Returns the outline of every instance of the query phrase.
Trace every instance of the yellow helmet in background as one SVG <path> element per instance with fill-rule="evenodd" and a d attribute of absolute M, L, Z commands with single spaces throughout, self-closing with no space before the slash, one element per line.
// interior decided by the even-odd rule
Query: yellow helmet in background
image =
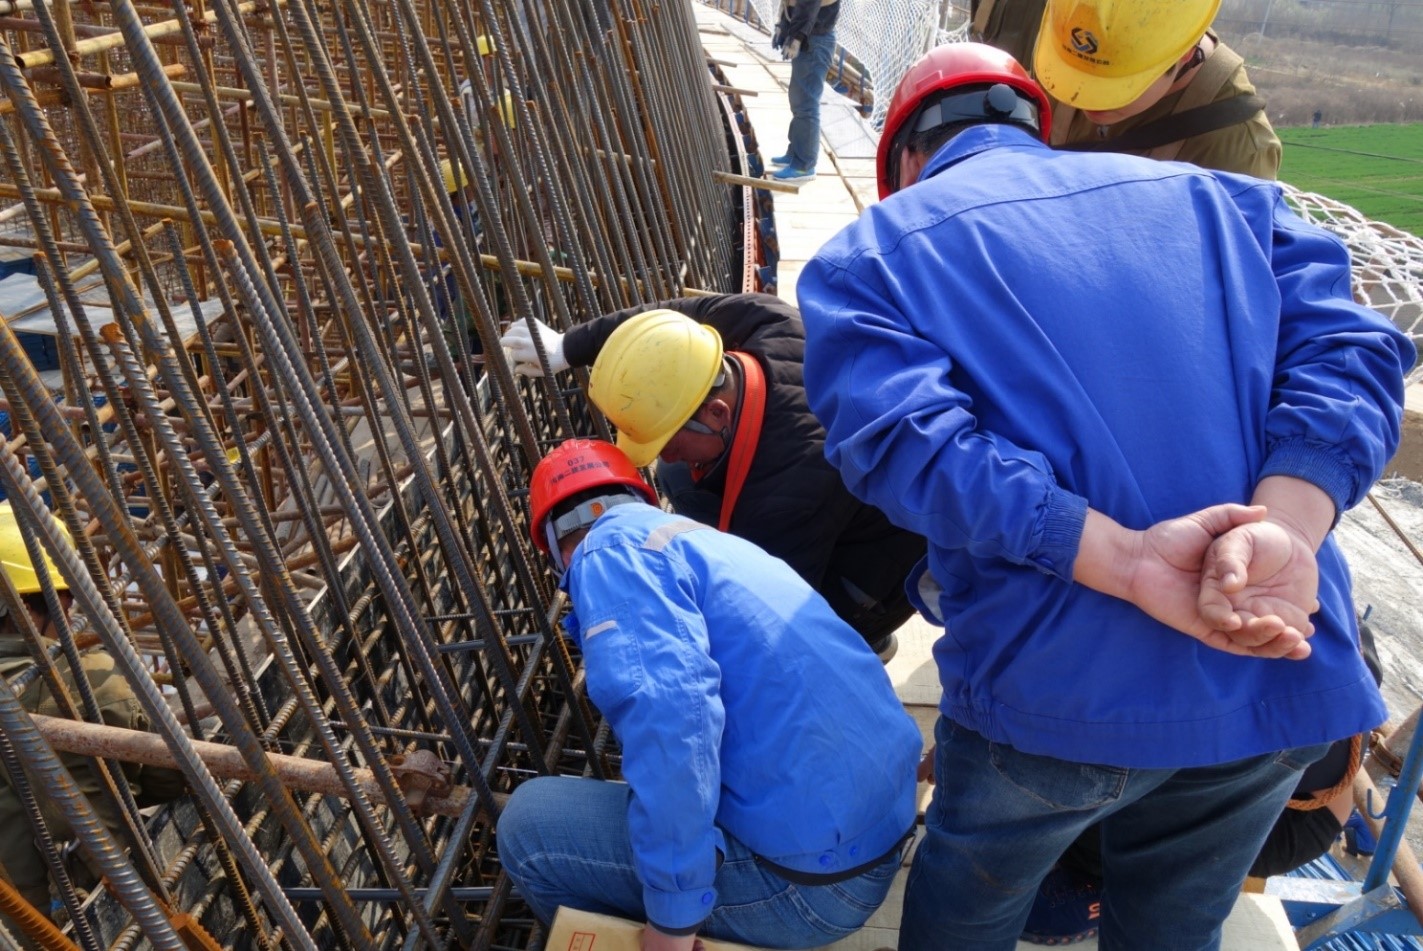
<path fill-rule="evenodd" d="M 8 577 L 19 595 L 37 594 L 41 589 L 38 577 L 25 545 L 15 514 L 9 501 L 0 502 L 0 567 Z M 44 558 L 47 571 L 56 591 L 68 590 L 68 585 L 46 552 Z M 70 535 L 61 522 L 60 528 L 67 540 Z"/>
<path fill-rule="evenodd" d="M 500 116 L 506 128 L 512 130 L 516 127 L 516 117 L 513 92 L 510 90 L 506 90 L 501 97 L 499 107 L 498 106 Z"/>
<path fill-rule="evenodd" d="M 639 467 L 650 464 L 676 432 L 692 417 L 706 398 L 722 367 L 723 347 L 717 331 L 673 310 L 656 309 L 634 316 L 619 326 L 608 338 L 591 369 L 589 397 L 617 428 L 617 446 Z"/>
<path fill-rule="evenodd" d="M 451 159 L 443 159 L 440 164 L 440 169 L 446 194 L 453 194 L 468 185 L 469 179 L 463 167 L 457 168 Z"/>
<path fill-rule="evenodd" d="M 1220 0 L 1048 0 L 1036 43 L 1033 66 L 1036 78 L 1055 100 L 1081 110 L 1104 111 L 1117 110 L 1133 102 L 1178 62 L 1207 31 L 1220 5 Z"/>
<path fill-rule="evenodd" d="M 515 119 L 514 100 L 512 91 L 506 90 L 500 99 L 498 110 L 505 127 L 511 130 L 515 128 Z M 498 46 L 492 37 L 486 34 L 479 34 L 476 39 L 477 52 L 480 57 L 488 57 L 497 52 Z"/>

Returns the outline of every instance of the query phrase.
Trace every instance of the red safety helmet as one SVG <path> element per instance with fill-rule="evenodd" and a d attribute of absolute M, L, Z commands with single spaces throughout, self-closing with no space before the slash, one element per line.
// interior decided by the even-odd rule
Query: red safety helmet
<path fill-rule="evenodd" d="M 929 99 L 956 87 L 1005 85 L 1036 106 L 1036 116 L 1031 118 L 1009 114 L 989 104 L 987 96 L 966 114 L 960 113 L 964 120 L 1008 121 L 1032 129 L 1045 143 L 1050 139 L 1051 103 L 1044 92 L 1023 67 L 1008 53 L 986 44 L 965 42 L 940 46 L 928 52 L 905 72 L 891 99 L 877 149 L 877 171 L 880 199 L 898 191 L 897 171 L 898 153 L 903 145 L 901 134 Z"/>
<path fill-rule="evenodd" d="M 550 552 L 544 524 L 554 509 L 563 501 L 592 488 L 617 485 L 626 486 L 641 492 L 649 504 L 657 505 L 656 494 L 621 450 L 606 441 L 587 439 L 569 439 L 550 452 L 537 464 L 531 479 L 530 494 L 532 539 L 536 547 L 546 554 Z"/>

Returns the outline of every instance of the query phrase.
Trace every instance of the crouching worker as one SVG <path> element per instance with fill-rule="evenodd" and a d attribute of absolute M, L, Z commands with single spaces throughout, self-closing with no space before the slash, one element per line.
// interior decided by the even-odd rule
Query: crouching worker
<path fill-rule="evenodd" d="M 859 929 L 885 898 L 915 818 L 915 768 L 922 741 L 873 652 L 792 569 L 748 542 L 654 507 L 655 495 L 625 455 L 609 443 L 581 439 L 567 441 L 539 462 L 531 484 L 532 533 L 537 546 L 549 554 L 572 603 L 564 628 L 582 651 L 589 693 L 621 742 L 624 783 L 567 777 L 538 777 L 517 788 L 498 822 L 497 841 L 501 862 L 536 915 L 547 925 L 560 905 L 644 920 L 643 951 L 692 948 L 696 934 L 772 948 L 823 946 Z"/>
<path fill-rule="evenodd" d="M 764 293 L 675 298 L 656 305 L 640 305 L 593 319 L 562 334 L 539 322 L 516 322 L 502 338 L 520 375 L 542 375 L 543 369 L 532 333 L 537 333 L 551 370 L 592 366 L 588 395 L 618 430 L 618 447 L 639 467 L 660 459 L 657 475 L 664 496 L 678 512 L 747 539 L 788 564 L 829 602 L 887 664 L 897 649 L 896 630 L 913 615 L 904 580 L 926 552 L 925 538 L 890 523 L 884 513 L 854 497 L 825 457 L 825 431 L 808 407 L 801 375 L 806 335 L 796 308 Z"/>
<path fill-rule="evenodd" d="M 4 770 L 0 774 L 0 876 L 42 914 L 53 914 L 49 870 L 22 801 Z M 0 504 L 0 566 L 22 601 L 42 641 L 50 646 L 57 637 L 57 619 L 52 617 L 41 591 L 41 583 L 25 546 L 10 503 Z M 82 674 L 88 682 L 104 724 L 130 730 L 147 730 L 149 725 L 140 704 L 108 653 L 91 649 L 80 656 Z M 104 780 L 91 760 L 78 754 L 60 754 L 61 761 L 92 805 L 99 820 L 122 841 L 128 841 L 119 807 L 104 790 Z M 186 788 L 181 772 L 171 769 L 125 764 L 122 774 L 139 807 L 161 804 L 182 794 Z M 13 683 L 34 664 L 20 621 L 0 605 L 0 676 Z M 18 689 L 20 703 L 30 712 L 58 718 L 69 714 L 41 676 L 26 680 Z M 48 831 L 57 846 L 74 837 L 68 823 L 41 786 L 32 786 Z M 67 585 L 47 557 L 45 565 L 62 609 L 67 612 L 72 602 Z M 62 656 L 55 664 L 60 679 L 76 705 L 80 696 L 74 673 Z M 93 884 L 84 880 L 88 869 L 75 869 L 75 877 L 81 885 Z M 14 935 L 21 931 L 0 916 Z"/>

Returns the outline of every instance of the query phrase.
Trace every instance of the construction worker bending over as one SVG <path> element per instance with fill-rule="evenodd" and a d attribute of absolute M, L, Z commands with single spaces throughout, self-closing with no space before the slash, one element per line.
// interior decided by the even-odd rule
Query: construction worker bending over
<path fill-rule="evenodd" d="M 979 0 L 974 5 L 973 26 L 976 37 L 1011 53 L 1020 63 L 1028 64 L 1054 103 L 1051 141 L 1054 146 L 1074 150 L 1128 152 L 1159 159 L 1185 161 L 1207 168 L 1240 173 L 1273 180 L 1277 177 L 1283 148 L 1268 119 L 1265 104 L 1248 78 L 1243 59 L 1209 30 L 1221 0 L 1128 0 Z"/>
<path fill-rule="evenodd" d="M 37 844 L 28 813 L 4 770 L 0 770 L 0 863 L 0 875 L 40 912 L 49 916 L 52 911 L 48 865 Z M 41 593 L 41 584 L 25 546 L 10 503 L 0 503 L 0 566 L 21 598 L 43 640 L 51 642 L 57 637 L 56 626 Z M 105 725 L 131 730 L 148 730 L 148 721 L 138 701 L 109 654 L 101 650 L 86 650 L 81 656 L 82 673 L 90 685 Z M 60 759 L 105 826 L 126 842 L 125 826 L 116 805 L 104 791 L 104 782 L 86 756 L 60 753 Z M 187 789 L 181 773 L 172 769 L 125 764 L 122 773 L 140 807 L 171 801 Z M 35 663 L 17 621 L 0 605 L 0 676 L 11 682 Z M 42 677 L 32 680 L 18 696 L 26 710 L 55 718 L 68 715 Z M 70 826 L 40 786 L 33 787 L 48 831 L 57 846 L 74 835 Z M 75 704 L 79 703 L 79 691 L 72 671 L 62 654 L 54 666 Z M 46 568 L 66 612 L 73 601 L 66 584 L 47 557 Z M 7 919 L 6 926 L 17 936 L 22 931 Z"/>
<path fill-rule="evenodd" d="M 531 481 L 532 534 L 554 564 L 572 605 L 563 627 L 582 652 L 589 694 L 621 743 L 623 783 L 568 777 L 535 778 L 516 788 L 497 825 L 500 861 L 535 914 L 547 925 L 559 905 L 646 920 L 644 950 L 691 949 L 696 933 L 771 948 L 810 948 L 830 943 L 860 928 L 885 898 L 916 817 L 915 768 L 922 742 L 878 661 L 861 640 L 787 565 L 748 542 L 654 507 L 656 496 L 623 453 L 607 442 L 570 439 L 538 464 Z"/>
<path fill-rule="evenodd" d="M 741 294 L 681 298 L 619 311 L 582 324 L 563 335 L 540 323 L 535 324 L 552 371 L 593 365 L 589 397 L 618 429 L 618 444 L 637 466 L 646 466 L 660 455 L 659 481 L 675 509 L 751 541 L 790 564 L 887 663 L 897 647 L 894 631 L 913 614 L 903 580 L 925 552 L 924 538 L 891 524 L 881 511 L 853 497 L 824 455 L 824 430 L 807 405 L 802 379 L 805 332 L 796 308 L 768 294 Z M 516 322 L 502 339 L 520 373 L 531 375 L 543 372 L 526 322 Z"/>
<path fill-rule="evenodd" d="M 1054 152 L 1044 144 L 1046 96 L 1009 55 L 971 42 L 938 48 L 910 69 L 891 100 L 877 161 L 883 200 L 828 242 L 802 272 L 797 289 L 807 328 L 805 380 L 811 405 L 827 427 L 827 453 L 853 491 L 929 539 L 929 556 L 910 586 L 926 616 L 947 628 L 933 648 L 944 693 L 936 731 L 935 792 L 907 885 L 900 950 L 1014 948 L 1038 884 L 1067 845 L 1100 820 L 1104 889 L 1102 947 L 1212 949 L 1249 868 L 1303 770 L 1334 742 L 1383 723 L 1386 708 L 1359 651 L 1347 566 L 1329 531 L 1340 513 L 1360 501 L 1398 445 L 1404 373 L 1415 348 L 1388 320 L 1350 299 L 1349 258 L 1342 242 L 1294 215 L 1274 183 L 1127 155 Z"/>

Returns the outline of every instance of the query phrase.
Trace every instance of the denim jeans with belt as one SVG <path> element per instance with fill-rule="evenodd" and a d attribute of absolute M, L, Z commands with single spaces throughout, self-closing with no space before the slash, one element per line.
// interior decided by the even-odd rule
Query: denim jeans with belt
<path fill-rule="evenodd" d="M 1151 948 L 1155 951 L 1205 951 L 1219 947 L 1222 923 L 1233 907 L 1250 866 L 1305 767 L 1326 753 L 1327 743 L 1212 766 L 1180 769 L 1127 769 L 1076 763 L 1022 753 L 940 717 L 936 727 L 935 790 L 926 817 L 926 834 L 917 851 L 909 875 L 900 933 L 900 951 L 1010 951 L 1014 948 L 1040 882 L 1066 847 L 1092 822 L 1102 821 L 1104 883 L 1099 945 L 1102 950 Z"/>
<path fill-rule="evenodd" d="M 826 76 L 836 47 L 835 32 L 808 36 L 792 61 L 788 97 L 793 116 L 789 128 L 787 153 L 792 167 L 809 171 L 815 170 L 819 153 L 820 123 L 819 118 L 820 100 Z"/>
<path fill-rule="evenodd" d="M 631 791 L 625 783 L 566 777 L 541 777 L 527 781 L 515 790 L 496 827 L 499 858 L 521 895 L 541 921 L 548 925 L 559 905 L 645 921 L 641 883 L 637 876 L 627 817 Z M 812 948 L 831 943 L 859 929 L 884 900 L 899 866 L 899 850 L 878 866 L 855 878 L 829 885 L 808 886 L 790 883 L 766 869 L 746 846 L 728 833 L 724 835 L 727 851 L 714 879 L 718 900 L 699 933 L 710 937 L 772 948 Z"/>

